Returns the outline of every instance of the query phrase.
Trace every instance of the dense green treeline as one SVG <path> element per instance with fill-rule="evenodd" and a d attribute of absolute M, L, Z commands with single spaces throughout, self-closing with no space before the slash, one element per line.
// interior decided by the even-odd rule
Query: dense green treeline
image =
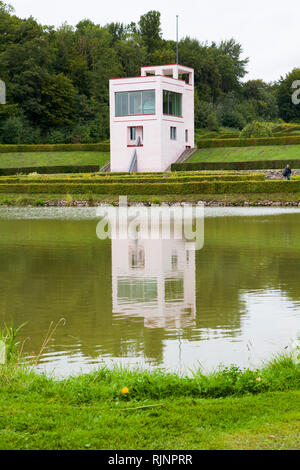
<path fill-rule="evenodd" d="M 83 143 L 98 142 L 109 138 L 109 106 L 108 83 L 110 77 L 134 76 L 139 75 L 141 66 L 176 62 L 176 42 L 163 39 L 159 11 L 150 11 L 142 16 L 138 22 L 129 24 L 113 23 L 101 26 L 85 18 L 74 27 L 65 23 L 58 28 L 48 25 L 41 25 L 32 17 L 25 19 L 18 18 L 10 6 L 0 0 L 0 76 L 7 86 L 7 105 L 0 106 L 0 143 Z M 233 39 L 210 44 L 186 36 L 179 44 L 180 63 L 195 68 L 195 123 L 197 128 L 216 129 L 220 126 L 242 129 L 247 123 L 257 119 L 267 121 L 282 118 L 289 121 L 300 118 L 300 108 L 291 104 L 290 82 L 300 77 L 300 70 L 295 69 L 283 83 L 268 84 L 260 80 L 240 81 L 246 76 L 248 59 L 243 58 L 242 46 Z"/>

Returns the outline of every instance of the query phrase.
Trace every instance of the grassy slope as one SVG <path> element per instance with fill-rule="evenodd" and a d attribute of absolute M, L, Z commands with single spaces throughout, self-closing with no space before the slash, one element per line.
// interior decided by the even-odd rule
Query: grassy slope
<path fill-rule="evenodd" d="M 276 392 L 253 396 L 246 396 L 241 398 L 201 399 L 184 398 L 140 401 L 133 404 L 119 404 L 104 402 L 96 402 L 80 405 L 68 403 L 54 397 L 47 400 L 39 395 L 27 396 L 25 401 L 22 396 L 14 397 L 1 393 L 0 402 L 1 417 L 0 422 L 0 450 L 37 449 L 69 449 L 74 450 L 79 449 L 158 450 L 231 449 L 300 449 L 300 392 Z M 147 406 L 149 408 L 132 409 Z"/>
<path fill-rule="evenodd" d="M 109 152 L 97 152 L 90 151 L 86 152 L 44 152 L 22 153 L 15 154 L 11 153 L 0 153 L 0 168 L 29 167 L 34 166 L 69 165 L 67 164 L 82 165 L 91 165 L 93 164 L 103 166 L 110 160 Z"/>
<path fill-rule="evenodd" d="M 296 159 L 300 158 L 300 145 L 290 145 L 286 146 L 269 146 L 247 147 L 234 147 L 218 148 L 200 149 L 189 158 L 187 162 L 211 161 L 216 162 L 220 161 L 225 162 L 246 161 L 269 160 L 277 160 Z"/>
<path fill-rule="evenodd" d="M 300 408 L 299 369 L 290 363 L 282 364 L 257 372 L 240 374 L 235 372 L 218 372 L 208 378 L 188 379 L 166 374 L 132 373 L 125 370 L 117 371 L 101 370 L 95 373 L 66 380 L 61 382 L 31 373 L 18 371 L 0 373 L 1 390 L 0 399 L 0 450 L 23 449 L 118 449 L 152 450 L 233 449 L 300 449 Z M 122 386 L 128 386 L 131 394 L 127 399 L 121 396 L 120 391 Z M 211 396 L 220 396 L 223 398 L 208 398 Z M 260 383 L 255 379 L 260 374 Z M 246 393 L 255 390 L 257 394 Z"/>

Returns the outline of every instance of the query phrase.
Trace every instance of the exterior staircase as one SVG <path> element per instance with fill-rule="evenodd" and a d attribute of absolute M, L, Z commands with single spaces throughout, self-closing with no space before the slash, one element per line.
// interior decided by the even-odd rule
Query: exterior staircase
<path fill-rule="evenodd" d="M 174 163 L 182 163 L 186 161 L 192 155 L 199 149 L 195 148 L 187 148 L 180 156 L 175 162 L 171 162 Z M 169 165 L 165 171 L 171 171 L 171 165 Z"/>
<path fill-rule="evenodd" d="M 108 163 L 103 167 L 98 171 L 102 173 L 106 173 L 110 172 L 110 162 Z"/>
<path fill-rule="evenodd" d="M 136 148 L 133 153 L 133 155 L 129 168 L 129 173 L 132 173 L 137 172 L 137 153 Z"/>

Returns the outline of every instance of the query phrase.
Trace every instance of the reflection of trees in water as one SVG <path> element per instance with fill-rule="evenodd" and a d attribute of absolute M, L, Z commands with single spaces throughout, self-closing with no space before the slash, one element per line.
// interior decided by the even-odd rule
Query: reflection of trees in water
<path fill-rule="evenodd" d="M 300 215 L 292 215 L 249 217 L 231 217 L 211 219 L 207 218 L 205 224 L 205 248 L 197 253 L 196 295 L 197 307 L 197 328 L 226 328 L 236 330 L 240 329 L 240 318 L 245 312 L 245 306 L 241 299 L 241 294 L 245 291 L 253 291 L 269 289 L 280 289 L 284 295 L 295 301 L 299 300 L 299 279 L 298 274 L 300 259 L 300 240 L 298 236 L 300 225 Z"/>
<path fill-rule="evenodd" d="M 27 350 L 38 352 L 50 323 L 64 316 L 67 321 L 66 326 L 58 329 L 55 335 L 55 350 L 64 350 L 77 342 L 72 337 L 78 338 L 79 348 L 85 356 L 96 357 L 102 354 L 113 356 L 141 355 L 161 362 L 163 355 L 163 342 L 168 337 L 176 337 L 176 333 L 171 334 L 161 328 L 151 329 L 145 328 L 143 318 L 118 319 L 112 315 L 111 276 L 112 272 L 110 242 L 101 242 L 97 240 L 95 232 L 96 221 L 81 222 L 67 221 L 1 221 L 0 234 L 0 276 L 1 282 L 0 321 L 13 319 L 16 325 L 29 320 L 23 334 L 32 338 Z M 240 319 L 246 310 L 240 298 L 243 291 L 262 289 L 279 289 L 292 300 L 299 300 L 299 282 L 300 242 L 298 237 L 300 217 L 296 215 L 267 218 L 223 218 L 206 220 L 204 249 L 196 253 L 196 283 L 197 305 L 196 327 L 202 329 L 221 329 L 231 335 L 240 329 Z M 199 332 L 187 328 L 182 330 L 182 339 L 199 340 Z M 166 291 L 171 293 L 176 287 L 171 283 Z M 139 254 L 139 263 L 144 258 Z"/>

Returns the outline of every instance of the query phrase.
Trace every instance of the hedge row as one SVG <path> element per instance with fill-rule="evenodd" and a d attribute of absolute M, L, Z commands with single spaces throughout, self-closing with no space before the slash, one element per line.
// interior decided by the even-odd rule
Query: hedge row
<path fill-rule="evenodd" d="M 234 139 L 199 139 L 197 146 L 199 148 L 230 147 L 238 147 L 261 146 L 284 145 L 293 145 L 300 144 L 300 136 L 284 136 L 280 137 L 256 138 Z"/>
<path fill-rule="evenodd" d="M 64 151 L 68 152 L 77 151 L 89 151 L 110 152 L 110 143 L 97 143 L 95 144 L 54 144 L 22 145 L 8 145 L 0 144 L 0 153 L 7 153 L 30 152 L 53 152 Z"/>
<path fill-rule="evenodd" d="M 0 176 L 8 176 L 20 174 L 28 174 L 36 172 L 40 174 L 48 174 L 71 173 L 91 173 L 98 172 L 100 168 L 99 165 L 60 165 L 58 166 L 46 166 L 36 167 L 38 166 L 31 167 L 9 168 L 0 168 Z"/>
<path fill-rule="evenodd" d="M 148 184 L 144 183 L 138 185 L 120 184 L 68 184 L 64 183 L 58 184 L 50 184 L 46 183 L 40 184 L 0 184 L 0 193 L 37 194 L 89 194 L 131 195 L 158 195 L 162 194 L 166 195 L 177 194 L 219 194 L 248 193 L 289 193 L 300 192 L 300 181 L 290 181 L 271 180 L 267 181 L 258 181 L 226 182 L 222 181 L 206 182 L 178 183 L 167 183 L 163 184 L 159 183 Z"/>
<path fill-rule="evenodd" d="M 175 163 L 171 165 L 172 171 L 196 171 L 207 170 L 211 171 L 216 170 L 248 170 L 271 169 L 283 169 L 288 163 L 291 168 L 300 168 L 300 159 L 294 159 L 292 160 L 274 160 L 254 161 L 232 162 L 203 162 L 181 163 Z"/>
<path fill-rule="evenodd" d="M 265 176 L 262 172 L 258 174 L 254 173 L 252 174 L 236 174 L 229 176 L 224 176 L 220 175 L 214 176 L 213 175 L 207 176 L 195 176 L 189 177 L 189 176 L 177 178 L 147 178 L 143 177 L 134 179 L 123 177 L 125 178 L 72 178 L 68 179 L 64 178 L 42 178 L 44 177 L 36 178 L 0 178 L 0 184 L 61 184 L 61 183 L 70 185 L 71 184 L 115 184 L 119 183 L 124 184 L 151 184 L 161 183 L 159 184 L 180 183 L 214 181 L 250 181 L 265 180 Z"/>

